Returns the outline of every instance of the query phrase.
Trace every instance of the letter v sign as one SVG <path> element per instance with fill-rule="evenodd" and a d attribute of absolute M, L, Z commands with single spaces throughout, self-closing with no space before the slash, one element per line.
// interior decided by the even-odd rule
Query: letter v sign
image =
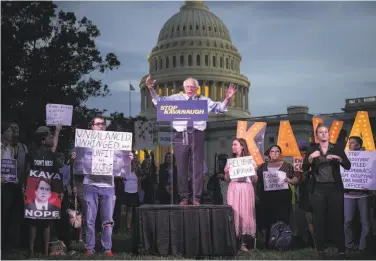
<path fill-rule="evenodd" d="M 252 126 L 247 130 L 248 125 L 247 121 L 238 121 L 237 129 L 237 133 L 236 137 L 245 139 L 250 153 L 257 165 L 264 163 L 263 154 L 262 156 L 257 146 L 255 141 L 255 137 L 267 126 L 266 122 L 253 122 Z M 263 143 L 262 141 L 262 145 L 263 147 Z"/>

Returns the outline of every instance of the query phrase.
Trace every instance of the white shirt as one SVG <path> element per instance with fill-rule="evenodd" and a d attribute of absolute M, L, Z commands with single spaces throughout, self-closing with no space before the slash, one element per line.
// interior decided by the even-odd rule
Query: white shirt
<path fill-rule="evenodd" d="M 43 204 L 39 202 L 36 200 L 35 199 L 35 203 L 37 210 L 43 210 L 44 207 L 44 210 L 48 210 L 48 202 L 43 203 Z"/>
<path fill-rule="evenodd" d="M 14 151 L 12 146 L 8 144 L 6 147 L 2 142 L 1 147 L 1 159 L 14 159 Z"/>
<path fill-rule="evenodd" d="M 215 102 L 213 101 L 209 98 L 201 95 L 199 96 L 196 95 L 192 97 L 192 100 L 207 100 L 208 104 L 208 112 L 214 112 L 217 114 L 221 114 L 227 111 L 227 106 L 222 102 Z M 156 96 L 156 99 L 152 99 L 153 104 L 157 107 L 158 101 L 182 100 L 188 100 L 189 98 L 185 93 L 183 94 L 175 94 L 168 96 Z M 187 130 L 187 121 L 173 121 L 172 124 L 174 129 L 179 132 L 183 132 L 183 131 Z M 198 130 L 203 131 L 205 130 L 207 125 L 206 121 L 194 121 L 193 124 L 194 129 Z"/>

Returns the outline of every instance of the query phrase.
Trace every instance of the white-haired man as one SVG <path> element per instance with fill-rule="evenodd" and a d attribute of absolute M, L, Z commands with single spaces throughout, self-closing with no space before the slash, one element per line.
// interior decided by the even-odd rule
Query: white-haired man
<path fill-rule="evenodd" d="M 192 205 L 200 205 L 201 194 L 202 194 L 204 146 L 204 131 L 206 128 L 207 123 L 204 121 L 194 121 L 193 124 L 185 121 L 176 121 L 172 123 L 173 127 L 176 132 L 174 136 L 176 164 L 178 168 L 178 177 L 177 184 L 179 195 L 181 199 L 180 205 L 188 205 L 189 199 L 188 176 L 188 167 L 190 155 L 191 153 L 193 159 L 192 163 L 194 172 L 192 176 Z M 226 91 L 226 95 L 223 102 L 213 102 L 210 98 L 197 94 L 199 84 L 197 80 L 193 78 L 186 79 L 183 84 L 184 90 L 184 94 L 175 94 L 164 97 L 158 96 L 155 90 L 156 81 L 151 79 L 150 74 L 146 80 L 146 84 L 151 94 L 154 105 L 157 105 L 158 101 L 169 100 L 207 100 L 209 112 L 214 112 L 218 114 L 221 114 L 227 111 L 228 102 L 236 91 L 236 87 L 234 84 L 230 84 Z M 187 132 L 188 142 L 183 144 L 183 134 Z"/>

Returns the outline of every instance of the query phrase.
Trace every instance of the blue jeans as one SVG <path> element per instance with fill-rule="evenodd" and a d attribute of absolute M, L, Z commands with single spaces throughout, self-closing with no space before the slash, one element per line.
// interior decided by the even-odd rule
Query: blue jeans
<path fill-rule="evenodd" d="M 366 246 L 367 239 L 370 229 L 370 224 L 369 213 L 370 209 L 369 204 L 369 197 L 364 197 L 355 199 L 349 198 L 344 198 L 344 217 L 345 221 L 344 225 L 345 237 L 346 247 L 351 249 L 354 247 L 353 230 L 352 226 L 356 211 L 356 207 L 359 209 L 361 225 L 362 225 L 362 229 L 359 244 L 359 249 L 365 250 Z"/>
<path fill-rule="evenodd" d="M 83 185 L 83 204 L 84 202 L 83 211 L 83 216 L 84 220 L 83 225 L 83 231 L 85 242 L 85 247 L 88 252 L 93 252 L 95 247 L 95 226 L 98 209 L 98 205 L 100 212 L 100 217 L 102 224 L 101 245 L 105 252 L 111 251 L 112 247 L 112 232 L 114 223 L 113 218 L 113 214 L 116 198 L 114 188 L 106 188 L 98 187 L 90 185 Z"/>

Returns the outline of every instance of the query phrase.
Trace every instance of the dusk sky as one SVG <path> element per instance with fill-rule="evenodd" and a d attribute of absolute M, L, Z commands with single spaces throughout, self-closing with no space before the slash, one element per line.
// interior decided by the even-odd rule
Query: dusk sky
<path fill-rule="evenodd" d="M 247 76 L 251 82 L 251 88 L 249 94 L 249 107 L 252 116 L 274 115 L 286 113 L 287 106 L 296 105 L 308 105 L 311 114 L 338 112 L 344 107 L 346 98 L 376 96 L 376 2 L 216 2 L 206 1 L 209 10 L 221 18 L 229 30 L 232 41 L 242 56 L 241 73 Z M 138 86 L 140 79 L 149 71 L 147 56 L 156 44 L 160 29 L 171 16 L 178 12 L 184 2 L 105 2 L 55 2 L 63 11 L 74 11 L 78 18 L 85 16 L 100 28 L 101 34 L 97 41 L 98 48 L 103 54 L 114 51 L 121 63 L 120 69 L 97 76 L 110 86 L 112 96 L 89 100 L 88 107 L 105 108 L 110 112 L 119 111 L 129 116 L 129 80 L 136 88 L 136 92 L 132 92 L 132 117 L 140 112 L 140 94 Z"/>

